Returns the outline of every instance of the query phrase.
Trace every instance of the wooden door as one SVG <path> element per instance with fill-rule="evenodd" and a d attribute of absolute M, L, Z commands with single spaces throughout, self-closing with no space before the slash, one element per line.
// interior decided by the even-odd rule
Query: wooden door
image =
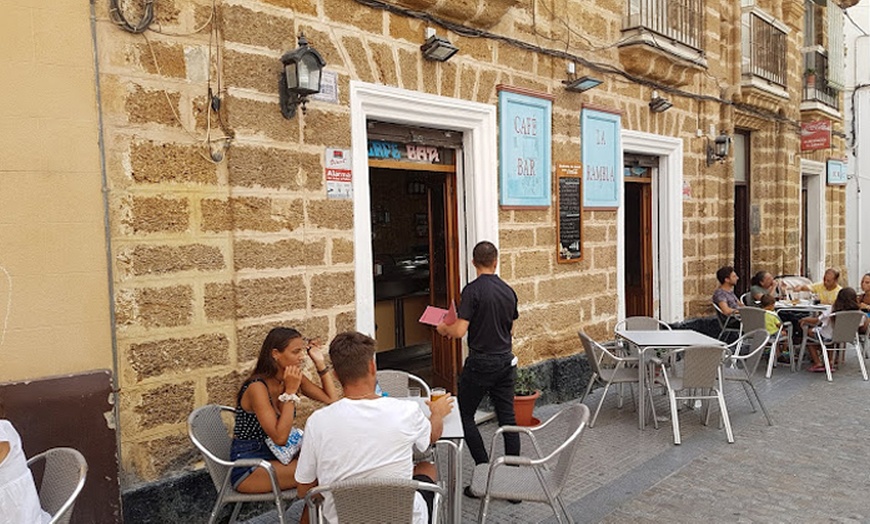
<path fill-rule="evenodd" d="M 447 173 L 443 176 L 432 176 L 428 185 L 429 217 L 430 302 L 438 307 L 448 308 L 452 300 L 458 306 L 460 293 L 459 284 L 459 261 L 458 257 L 459 235 L 457 223 L 456 173 Z M 462 363 L 461 340 L 444 338 L 432 328 L 432 367 L 434 384 L 456 394 L 458 377 Z"/>
<path fill-rule="evenodd" d="M 739 278 L 735 291 L 738 296 L 748 291 L 751 278 L 750 242 L 749 191 L 747 184 L 735 184 L 734 203 L 735 228 L 734 233 L 734 268 Z"/>
<path fill-rule="evenodd" d="M 651 179 L 646 177 L 626 177 L 625 190 L 625 233 L 624 238 L 625 260 L 625 278 L 626 316 L 655 316 L 653 309 L 653 270 L 652 247 L 652 198 Z"/>

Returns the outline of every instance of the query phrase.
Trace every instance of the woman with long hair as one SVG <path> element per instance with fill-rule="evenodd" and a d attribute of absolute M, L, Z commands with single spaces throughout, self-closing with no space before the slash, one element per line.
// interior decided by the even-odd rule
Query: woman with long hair
<path fill-rule="evenodd" d="M 285 465 L 277 459 L 266 442 L 268 437 L 275 445 L 282 446 L 286 444 L 293 428 L 300 393 L 316 401 L 330 404 L 339 398 L 333 379 L 332 366 L 327 364 L 319 345 L 309 342 L 296 329 L 276 327 L 269 332 L 262 345 L 254 370 L 243 383 L 237 396 L 236 416 L 230 459 L 254 458 L 270 460 L 275 470 L 281 490 L 295 487 L 296 458 Z M 262 493 L 272 491 L 268 473 L 260 467 L 241 467 L 231 470 L 231 483 L 237 491 L 247 493 Z M 306 354 L 313 362 L 320 377 L 321 386 L 316 384 L 302 374 L 301 365 Z"/>
<path fill-rule="evenodd" d="M 856 290 L 847 286 L 839 291 L 829 312 L 822 313 L 819 317 L 808 317 L 800 320 L 800 325 L 809 329 L 813 326 L 816 326 L 816 335 L 825 341 L 830 341 L 833 335 L 833 328 L 836 318 L 832 314 L 842 311 L 850 311 L 859 310 Z M 808 345 L 807 347 L 814 365 L 807 369 L 813 372 L 825 372 L 825 368 L 820 359 L 818 346 L 814 344 Z M 836 369 L 832 365 L 832 371 Z"/>

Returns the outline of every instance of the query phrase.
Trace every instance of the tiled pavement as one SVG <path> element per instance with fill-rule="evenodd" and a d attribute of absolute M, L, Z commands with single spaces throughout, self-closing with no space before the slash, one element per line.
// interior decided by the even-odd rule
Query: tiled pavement
<path fill-rule="evenodd" d="M 616 409 L 616 395 L 610 392 L 594 428 L 585 430 L 563 498 L 576 523 L 713 522 L 870 522 L 870 382 L 863 381 L 853 352 L 829 384 L 823 374 L 801 372 L 793 374 L 785 367 L 775 368 L 772 379 L 764 379 L 760 370 L 755 382 L 775 422 L 769 427 L 761 411 L 753 413 L 739 384 L 728 384 L 726 397 L 736 442 L 729 445 L 712 415 L 710 426 L 701 426 L 697 412 L 690 411 L 680 416 L 683 444 L 674 446 L 670 421 L 661 422 L 659 429 L 638 430 L 632 404 L 628 401 L 623 409 Z M 549 505 L 528 502 L 517 505 L 495 500 L 491 505 L 491 523 L 556 523 Z M 463 497 L 463 522 L 476 522 L 480 501 Z M 555 414 L 563 405 L 548 405 L 537 408 L 534 415 L 543 420 Z M 466 450 L 463 462 L 465 483 L 470 482 L 472 462 Z M 487 443 L 497 426 L 493 421 L 480 426 Z M 658 415 L 667 414 L 666 396 L 656 396 Z M 599 389 L 586 402 L 593 407 L 599 398 Z"/>

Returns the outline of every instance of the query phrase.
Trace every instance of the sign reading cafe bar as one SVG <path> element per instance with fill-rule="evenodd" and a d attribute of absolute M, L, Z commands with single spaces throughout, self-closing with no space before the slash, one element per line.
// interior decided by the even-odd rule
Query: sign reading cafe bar
<path fill-rule="evenodd" d="M 500 205 L 510 207 L 549 207 L 551 202 L 551 138 L 552 96 L 545 94 L 541 94 L 509 86 L 499 85 L 499 129 L 500 151 L 499 161 Z"/>
<path fill-rule="evenodd" d="M 621 129 L 621 117 L 619 113 L 593 109 L 584 105 L 581 115 L 581 127 L 583 178 L 583 207 L 587 209 L 615 209 L 619 206 L 622 169 L 620 165 L 621 151 L 620 133 Z"/>

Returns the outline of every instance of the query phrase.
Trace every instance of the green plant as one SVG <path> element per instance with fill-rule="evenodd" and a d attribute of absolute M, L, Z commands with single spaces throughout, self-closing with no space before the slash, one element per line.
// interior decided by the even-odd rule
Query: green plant
<path fill-rule="evenodd" d="M 518 368 L 517 369 L 515 384 L 515 395 L 520 396 L 526 396 L 533 395 L 538 388 L 538 376 L 536 371 L 531 368 Z"/>

